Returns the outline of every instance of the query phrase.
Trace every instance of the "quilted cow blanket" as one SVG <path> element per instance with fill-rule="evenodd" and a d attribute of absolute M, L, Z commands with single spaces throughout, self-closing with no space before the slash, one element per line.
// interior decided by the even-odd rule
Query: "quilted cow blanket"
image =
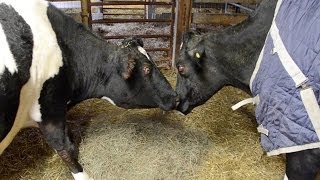
<path fill-rule="evenodd" d="M 255 110 L 257 121 L 259 125 L 258 130 L 261 134 L 261 145 L 268 155 L 275 155 L 293 152 L 320 147 L 320 111 L 319 107 L 320 95 L 319 91 L 320 89 L 320 0 L 310 0 L 306 1 L 298 0 L 279 0 L 275 12 L 274 19 L 254 71 L 251 80 L 250 88 L 257 101 L 257 105 Z"/>

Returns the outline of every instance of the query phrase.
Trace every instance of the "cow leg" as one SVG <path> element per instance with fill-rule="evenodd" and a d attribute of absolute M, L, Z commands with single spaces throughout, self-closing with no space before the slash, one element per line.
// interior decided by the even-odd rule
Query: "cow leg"
<path fill-rule="evenodd" d="M 34 106 L 33 112 L 35 118 L 38 122 L 41 130 L 48 143 L 52 148 L 56 150 L 58 154 L 66 164 L 69 168 L 75 180 L 87 180 L 89 179 L 88 175 L 84 172 L 82 167 L 79 163 L 77 159 L 77 153 L 78 151 L 75 147 L 69 135 L 65 117 L 67 113 L 68 89 L 65 84 L 60 82 L 66 82 L 65 75 L 61 72 L 53 78 L 46 81 L 43 86 L 39 100 L 39 105 Z M 39 119 L 39 114 L 42 116 Z"/>
<path fill-rule="evenodd" d="M 3 140 L 8 132 L 8 128 L 6 127 L 9 127 L 8 122 L 6 121 L 4 112 L 0 112 L 0 142 Z"/>
<path fill-rule="evenodd" d="M 19 107 L 16 113 L 15 112 L 17 110 L 13 110 L 14 108 L 9 112 L 5 112 L 6 114 L 1 116 L 4 116 L 7 120 L 5 121 L 10 121 L 14 120 L 13 124 L 10 130 L 6 135 L 4 139 L 0 142 L 0 156 L 6 148 L 7 148 L 14 138 L 18 133 L 25 125 L 27 118 L 25 118 L 29 116 L 29 110 L 31 107 L 35 97 L 33 96 L 32 91 L 33 88 L 31 83 L 28 82 L 22 87 L 20 92 Z M 14 119 L 14 114 L 16 114 L 15 117 Z"/>
<path fill-rule="evenodd" d="M 311 180 L 315 180 L 318 172 L 319 172 L 320 168 L 320 149 L 312 149 L 310 150 L 306 150 L 293 153 L 290 153 L 286 154 L 286 174 L 289 180 L 307 180 L 305 179 Z"/>
<path fill-rule="evenodd" d="M 89 179 L 89 176 L 84 172 L 82 167 L 79 163 L 77 159 L 77 150 L 72 143 L 68 134 L 68 130 L 66 126 L 64 118 L 51 118 L 49 119 L 43 120 L 40 124 L 40 128 L 49 145 L 54 149 L 56 150 L 58 154 L 67 165 L 72 173 L 75 179 L 76 180 L 85 180 Z"/>
<path fill-rule="evenodd" d="M 17 109 L 16 106 L 11 106 L 13 107 L 9 110 L 4 111 L 0 111 L 0 143 L 3 140 L 11 129 L 13 125 L 13 121 L 14 121 Z"/>

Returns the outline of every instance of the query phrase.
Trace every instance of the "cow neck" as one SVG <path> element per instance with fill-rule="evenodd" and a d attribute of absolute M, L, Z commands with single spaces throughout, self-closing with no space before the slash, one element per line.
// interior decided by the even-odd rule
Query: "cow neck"
<path fill-rule="evenodd" d="M 73 62 L 71 63 L 75 65 L 70 66 L 72 72 L 76 81 L 74 83 L 74 92 L 75 98 L 81 100 L 98 97 L 97 90 L 102 83 L 107 83 L 111 75 L 114 70 L 113 65 L 115 64 L 114 59 L 114 55 L 118 48 L 115 45 L 108 43 L 92 34 L 89 31 L 80 37 L 85 43 L 81 50 L 75 48 L 76 58 L 70 58 Z"/>
<path fill-rule="evenodd" d="M 48 17 L 57 36 L 58 42 L 63 54 L 64 68 L 64 73 L 66 74 L 67 80 L 72 92 L 71 99 L 74 103 L 79 102 L 85 99 L 96 97 L 96 90 L 102 81 L 107 81 L 107 79 L 111 74 L 113 70 L 112 66 L 113 56 L 118 47 L 117 46 L 107 42 L 94 34 L 87 28 L 81 24 L 76 22 L 70 17 L 65 15 L 54 7 L 50 5 L 48 9 Z"/>
<path fill-rule="evenodd" d="M 250 93 L 249 83 L 257 61 L 260 53 L 265 41 L 265 39 L 270 28 L 273 18 L 274 11 L 276 4 L 276 0 L 267 1 L 263 1 L 255 12 L 246 20 L 244 22 L 237 25 L 229 28 L 219 33 L 211 34 L 209 38 L 206 38 L 217 42 L 214 47 L 220 50 L 218 57 L 224 57 L 220 59 L 221 67 L 229 79 L 231 85 L 238 88 Z"/>
<path fill-rule="evenodd" d="M 106 86 L 109 81 L 109 79 L 112 75 L 113 72 L 114 74 L 115 69 L 114 67 L 116 62 L 113 62 L 114 58 L 115 47 L 111 46 L 109 46 L 105 43 L 102 43 L 101 47 L 96 49 L 92 52 L 92 56 L 88 58 L 87 63 L 83 63 L 90 65 L 86 67 L 84 71 L 80 68 L 81 69 L 77 71 L 79 72 L 84 72 L 84 74 L 79 74 L 81 78 L 81 80 L 78 85 L 78 89 L 81 89 L 82 93 L 81 97 L 84 99 L 91 98 L 95 98 L 101 96 L 99 95 L 98 95 L 96 91 L 102 86 Z M 96 47 L 94 46 L 92 45 L 92 47 Z"/>

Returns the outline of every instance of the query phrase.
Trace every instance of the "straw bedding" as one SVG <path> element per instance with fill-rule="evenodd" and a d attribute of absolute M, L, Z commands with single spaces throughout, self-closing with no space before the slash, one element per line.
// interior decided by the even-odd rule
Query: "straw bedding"
<path fill-rule="evenodd" d="M 105 101 L 94 99 L 88 100 L 77 105 L 68 112 L 68 122 L 72 130 L 72 134 L 80 149 L 80 160 L 86 171 L 96 180 L 113 179 L 131 179 L 135 180 L 148 179 L 218 179 L 257 180 L 282 179 L 284 171 L 284 158 L 280 156 L 268 157 L 261 150 L 252 107 L 243 108 L 233 113 L 230 106 L 247 96 L 241 91 L 228 86 L 214 96 L 204 105 L 197 108 L 190 114 L 186 116 L 179 115 L 175 112 L 168 112 L 164 113 L 158 109 L 150 109 L 127 110 L 115 107 Z M 59 157 L 45 142 L 37 129 L 26 129 L 21 132 L 0 158 L 0 179 L 45 180 L 50 179 L 63 180 L 72 178 L 70 173 Z M 173 85 L 176 74 L 171 70 L 167 70 L 163 72 Z"/>

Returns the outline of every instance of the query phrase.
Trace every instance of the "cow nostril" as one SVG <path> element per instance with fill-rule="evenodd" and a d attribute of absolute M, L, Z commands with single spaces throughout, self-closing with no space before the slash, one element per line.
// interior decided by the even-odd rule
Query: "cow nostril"
<path fill-rule="evenodd" d="M 178 65 L 178 69 L 179 73 L 183 73 L 185 70 L 185 66 L 183 65 Z"/>

